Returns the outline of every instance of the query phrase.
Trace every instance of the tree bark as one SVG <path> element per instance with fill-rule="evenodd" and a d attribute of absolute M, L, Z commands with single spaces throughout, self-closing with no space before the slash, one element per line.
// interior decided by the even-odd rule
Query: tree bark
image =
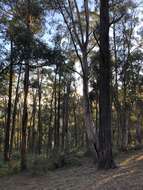
<path fill-rule="evenodd" d="M 68 145 L 69 147 L 68 143 L 69 145 L 68 138 L 68 131 L 69 115 L 69 101 L 70 89 L 71 85 L 71 81 L 72 80 L 68 81 L 65 88 L 66 88 L 65 95 L 64 93 L 63 106 L 63 120 L 62 135 L 62 148 L 63 152 L 65 150 L 67 153 L 68 149 Z"/>
<path fill-rule="evenodd" d="M 109 39 L 109 0 L 100 0 L 100 72 L 99 99 L 99 126 L 99 153 L 98 168 L 101 169 L 107 169 L 115 167 L 115 164 L 113 158 L 112 151 L 111 130 L 111 67 L 110 60 Z"/>
<path fill-rule="evenodd" d="M 22 136 L 21 151 L 21 170 L 26 170 L 27 168 L 27 164 L 26 151 L 27 147 L 26 143 L 27 133 L 27 129 L 28 117 L 28 113 L 27 102 L 28 98 L 29 82 L 29 61 L 28 59 L 25 63 L 25 69 L 24 84 L 24 100 L 23 109 L 22 124 Z"/>
<path fill-rule="evenodd" d="M 98 138 L 95 126 L 93 121 L 91 109 L 90 104 L 89 98 L 88 81 L 88 65 L 87 58 L 86 54 L 83 54 L 83 66 L 84 70 L 83 81 L 83 97 L 84 113 L 84 119 L 87 135 L 90 147 L 93 154 L 95 158 L 95 160 L 98 160 L 98 153 L 99 149 L 98 151 L 99 146 L 98 142 Z"/>
<path fill-rule="evenodd" d="M 11 103 L 12 99 L 12 91 L 13 75 L 13 43 L 11 39 L 11 49 L 10 62 L 9 77 L 9 90 L 8 97 L 9 95 L 8 102 L 7 114 L 8 112 L 7 119 L 5 132 L 5 136 L 4 151 L 4 161 L 9 161 L 10 157 L 9 152 L 10 145 L 9 147 L 10 143 L 9 145 L 10 141 L 9 143 L 10 139 L 10 135 L 11 119 L 11 115 L 12 101 Z"/>
<path fill-rule="evenodd" d="M 29 84 L 29 70 L 30 58 L 31 52 L 30 45 L 30 41 L 27 41 L 27 43 L 24 48 L 25 50 L 25 68 L 24 85 L 24 101 L 23 108 L 22 125 L 22 134 L 21 151 L 21 169 L 22 171 L 27 169 L 27 142 L 26 144 L 27 133 L 28 115 L 28 102 Z M 27 34 L 29 34 L 29 39 L 32 40 L 30 39 L 31 35 L 30 22 L 31 22 L 30 9 L 30 0 L 27 0 L 27 11 L 26 20 Z"/>
<path fill-rule="evenodd" d="M 54 149 L 56 149 L 57 141 L 57 67 L 55 73 L 54 89 Z"/>
<path fill-rule="evenodd" d="M 39 75 L 38 78 L 39 82 L 38 80 L 39 83 L 38 88 L 38 107 L 39 105 L 38 113 L 38 126 L 39 136 L 38 149 L 38 153 L 41 154 L 42 144 L 42 134 L 43 132 L 41 118 L 41 97 L 42 99 L 41 95 L 42 91 L 41 92 L 42 88 L 41 90 L 42 86 L 42 77 L 43 79 L 42 75 L 40 80 L 40 72 L 37 74 Z"/>
<path fill-rule="evenodd" d="M 13 142 L 15 131 L 16 117 L 17 110 L 17 106 L 19 99 L 19 93 L 18 95 L 19 87 L 20 79 L 21 75 L 21 71 L 22 65 L 20 65 L 19 73 L 18 78 L 16 90 L 15 94 L 16 92 L 15 98 L 13 111 L 12 120 L 12 127 L 11 131 L 10 146 L 10 158 L 12 153 L 13 147 Z"/>
<path fill-rule="evenodd" d="M 137 141 L 140 145 L 142 143 L 142 139 L 141 128 L 141 116 L 140 112 L 137 116 L 136 130 L 136 135 Z"/>
<path fill-rule="evenodd" d="M 31 146 L 31 150 L 33 154 L 35 151 L 35 141 L 36 131 L 35 124 L 36 116 L 36 112 L 37 108 L 36 110 L 37 104 L 37 100 L 36 102 L 37 98 L 37 90 L 34 95 L 34 91 L 33 94 L 33 103 L 32 118 L 32 135 Z"/>
<path fill-rule="evenodd" d="M 60 145 L 60 124 L 61 110 L 61 88 L 60 90 L 61 86 L 61 66 L 59 66 L 59 73 L 58 88 L 58 101 L 57 116 L 57 122 L 56 137 L 56 144 L 55 142 L 57 150 L 59 149 Z"/>
<path fill-rule="evenodd" d="M 54 94 L 54 90 L 53 90 L 50 104 L 50 111 L 49 122 L 48 137 L 47 149 L 48 157 L 52 149 L 52 145 L 53 135 L 53 128 L 52 124 L 53 118 L 53 106 Z M 55 78 L 56 80 L 56 76 L 55 74 Z"/>

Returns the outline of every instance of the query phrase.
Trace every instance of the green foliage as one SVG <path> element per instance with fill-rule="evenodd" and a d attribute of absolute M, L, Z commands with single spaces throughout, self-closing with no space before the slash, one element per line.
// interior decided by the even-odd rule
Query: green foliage
<path fill-rule="evenodd" d="M 37 156 L 34 158 L 29 166 L 30 171 L 32 175 L 43 175 L 49 171 L 53 171 L 57 169 L 64 168 L 76 167 L 81 166 L 82 162 L 81 161 L 82 159 L 80 154 L 80 156 L 75 154 L 66 155 L 64 154 L 53 154 L 49 157 L 51 158 L 47 158 L 42 155 L 41 156 Z"/>
<path fill-rule="evenodd" d="M 0 160 L 0 177 L 4 176 L 11 175 L 19 173 L 20 169 L 20 162 L 15 160 L 10 161 L 7 163 L 6 163 L 2 160 Z"/>
<path fill-rule="evenodd" d="M 19 173 L 20 171 L 20 154 L 17 152 L 16 152 L 12 155 L 12 159 L 8 162 L 4 162 L 3 160 L 3 156 L 1 154 L 0 157 L 0 177 L 9 175 L 13 175 Z"/>
<path fill-rule="evenodd" d="M 12 155 L 12 160 L 16 160 L 19 161 L 21 156 L 19 152 L 14 152 Z"/>
<path fill-rule="evenodd" d="M 35 156 L 37 157 L 33 158 L 29 166 L 30 173 L 33 175 L 42 175 L 46 173 L 47 173 L 48 169 L 49 169 L 48 165 L 48 161 L 45 157 L 41 156 Z"/>

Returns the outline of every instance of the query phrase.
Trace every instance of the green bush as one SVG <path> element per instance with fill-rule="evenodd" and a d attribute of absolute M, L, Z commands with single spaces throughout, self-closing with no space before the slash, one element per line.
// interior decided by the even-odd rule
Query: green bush
<path fill-rule="evenodd" d="M 16 174 L 20 172 L 20 161 L 14 160 L 10 161 L 8 164 L 9 174 Z"/>
<path fill-rule="evenodd" d="M 47 172 L 48 170 L 48 164 L 46 163 L 48 163 L 47 159 L 46 159 L 41 156 L 35 156 L 37 157 L 33 158 L 31 163 L 29 167 L 31 174 L 36 175 L 41 175 Z"/>
<path fill-rule="evenodd" d="M 12 159 L 13 160 L 20 160 L 21 156 L 19 152 L 15 152 L 14 154 L 13 152 Z"/>
<path fill-rule="evenodd" d="M 2 177 L 3 176 L 12 175 L 18 173 L 20 170 L 20 162 L 13 160 L 12 160 L 6 163 L 2 161 L 4 160 L 0 160 L 0 176 Z"/>
<path fill-rule="evenodd" d="M 73 155 L 56 154 L 53 153 L 48 159 L 42 156 L 38 156 L 34 158 L 33 159 L 30 165 L 30 170 L 32 175 L 43 175 L 49 171 L 52 171 L 60 168 L 67 167 L 67 168 L 77 166 L 81 166 L 81 161 L 80 157 Z"/>

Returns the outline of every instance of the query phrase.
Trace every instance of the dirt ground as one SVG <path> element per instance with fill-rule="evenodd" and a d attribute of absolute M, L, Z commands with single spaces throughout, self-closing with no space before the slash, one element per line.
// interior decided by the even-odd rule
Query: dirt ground
<path fill-rule="evenodd" d="M 142 150 L 139 152 L 124 156 L 118 162 L 119 168 L 113 170 L 103 171 L 97 171 L 95 166 L 92 161 L 88 158 L 84 159 L 81 167 L 75 167 L 67 169 L 61 169 L 53 172 L 49 172 L 46 176 L 36 176 L 34 177 L 28 174 L 21 174 L 13 176 L 3 177 L 0 178 L 0 190 L 143 190 L 143 152 Z"/>

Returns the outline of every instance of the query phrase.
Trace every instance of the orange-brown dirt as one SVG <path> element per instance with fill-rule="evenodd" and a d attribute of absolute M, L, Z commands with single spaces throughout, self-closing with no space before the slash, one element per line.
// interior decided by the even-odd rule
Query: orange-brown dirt
<path fill-rule="evenodd" d="M 105 171 L 98 171 L 90 158 L 83 159 L 83 164 L 79 167 L 75 167 L 67 169 L 60 169 L 52 172 L 48 172 L 45 176 L 36 176 L 34 177 L 28 174 L 20 174 L 12 176 L 4 177 L 0 177 L 0 190 L 143 190 L 143 150 L 127 155 L 122 156 L 119 160 L 115 161 L 118 163 L 119 168 L 111 170 Z"/>

